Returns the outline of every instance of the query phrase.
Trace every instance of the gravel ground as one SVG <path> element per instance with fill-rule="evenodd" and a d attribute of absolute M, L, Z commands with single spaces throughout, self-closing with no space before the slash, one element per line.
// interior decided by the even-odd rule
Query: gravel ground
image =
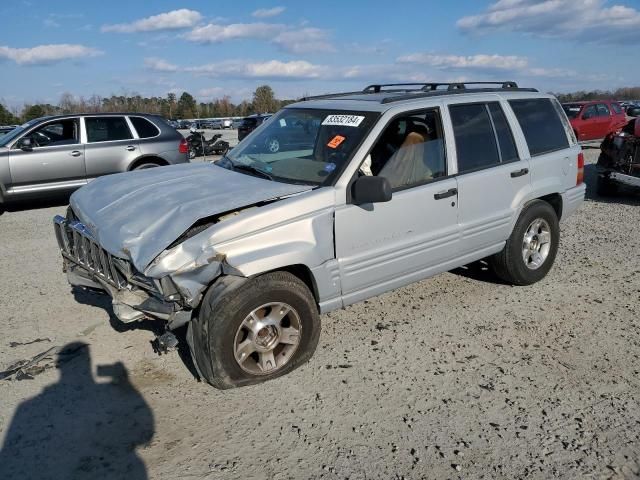
<path fill-rule="evenodd" d="M 0 478 L 254 479 L 529 478 L 640 478 L 640 327 L 638 323 L 640 292 L 640 194 L 625 194 L 609 201 L 593 194 L 595 150 L 587 150 L 588 199 L 581 210 L 562 225 L 561 247 L 555 266 L 545 280 L 528 288 L 502 285 L 479 264 L 426 280 L 322 317 L 323 331 L 318 350 L 310 362 L 292 374 L 266 384 L 220 392 L 197 380 L 185 349 L 160 356 L 152 351 L 153 321 L 130 327 L 117 323 L 103 295 L 71 293 L 64 277 L 51 226 L 51 216 L 64 210 L 64 205 L 30 205 L 0 215 L 0 320 L 0 370 L 51 348 L 66 346 L 56 361 L 44 359 L 32 379 L 0 381 Z M 75 472 L 62 477 L 62 468 Z"/>

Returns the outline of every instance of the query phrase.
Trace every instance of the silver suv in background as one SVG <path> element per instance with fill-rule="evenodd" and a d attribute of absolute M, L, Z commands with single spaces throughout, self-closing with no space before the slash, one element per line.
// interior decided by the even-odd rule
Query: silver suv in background
<path fill-rule="evenodd" d="M 147 114 L 78 114 L 44 117 L 32 120 L 0 137 L 0 204 L 16 199 L 40 197 L 56 192 L 71 191 L 102 175 L 140 169 L 188 162 L 188 147 L 185 139 L 161 117 Z"/>
<path fill-rule="evenodd" d="M 54 224 L 68 279 L 72 285 L 102 289 L 112 297 L 114 312 L 124 323 L 154 317 L 172 329 L 189 324 L 187 339 L 198 371 L 212 386 L 227 388 L 261 382 L 290 372 L 311 357 L 320 336 L 320 315 L 425 278 L 485 258 L 501 278 L 514 285 L 530 285 L 543 279 L 552 267 L 560 242 L 560 223 L 580 207 L 585 194 L 583 154 L 563 109 L 554 97 L 507 82 L 501 85 L 473 87 L 469 84 L 372 85 L 360 93 L 346 93 L 306 99 L 282 109 L 215 164 L 209 163 L 100 178 L 73 194 L 67 217 L 56 216 Z M 299 129 L 310 139 L 295 150 L 269 148 L 271 138 L 293 144 Z M 535 288 L 521 293 L 535 296 Z"/>

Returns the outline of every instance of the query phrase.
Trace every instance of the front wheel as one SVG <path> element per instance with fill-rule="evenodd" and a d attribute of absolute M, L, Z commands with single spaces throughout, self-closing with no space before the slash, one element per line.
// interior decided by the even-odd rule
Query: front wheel
<path fill-rule="evenodd" d="M 211 286 L 203 300 L 199 316 L 191 322 L 189 336 L 193 359 L 203 377 L 215 387 L 223 389 L 258 383 L 287 374 L 307 361 L 316 349 L 320 334 L 320 320 L 315 300 L 308 287 L 297 277 L 287 272 L 274 272 L 250 279 L 235 287 L 227 286 L 223 277 Z"/>
<path fill-rule="evenodd" d="M 522 212 L 503 250 L 490 258 L 490 263 L 498 277 L 513 285 L 530 285 L 544 278 L 553 265 L 558 250 L 560 231 L 558 218 L 554 209 L 549 203 L 539 200 L 535 200 L 527 205 Z"/>

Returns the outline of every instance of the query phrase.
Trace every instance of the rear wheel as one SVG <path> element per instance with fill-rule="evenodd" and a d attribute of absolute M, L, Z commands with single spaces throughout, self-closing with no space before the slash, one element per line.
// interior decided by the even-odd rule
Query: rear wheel
<path fill-rule="evenodd" d="M 490 258 L 490 263 L 497 275 L 504 280 L 515 285 L 527 285 L 532 284 L 544 278 L 553 265 L 558 249 L 560 232 L 558 219 L 555 211 L 551 205 L 541 200 L 535 200 L 527 205 L 521 214 L 503 250 Z"/>
<path fill-rule="evenodd" d="M 223 389 L 258 383 L 289 373 L 307 361 L 312 355 L 318 343 L 320 332 L 319 314 L 313 296 L 306 285 L 292 274 L 285 272 L 274 272 L 250 279 L 236 287 L 226 286 L 223 278 L 212 285 L 203 300 L 199 316 L 191 322 L 189 335 L 192 355 L 200 373 L 213 386 Z"/>
<path fill-rule="evenodd" d="M 145 162 L 138 165 L 131 170 L 140 170 L 158 167 L 161 166 L 159 163 L 153 162 Z"/>

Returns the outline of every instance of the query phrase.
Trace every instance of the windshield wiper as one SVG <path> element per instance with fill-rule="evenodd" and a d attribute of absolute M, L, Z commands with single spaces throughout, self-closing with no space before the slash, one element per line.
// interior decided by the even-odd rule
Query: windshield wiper
<path fill-rule="evenodd" d="M 236 163 L 232 163 L 234 170 L 243 170 L 253 174 L 257 174 L 257 176 L 260 176 L 269 180 L 274 180 L 273 176 L 270 174 L 252 165 L 248 165 Z"/>

